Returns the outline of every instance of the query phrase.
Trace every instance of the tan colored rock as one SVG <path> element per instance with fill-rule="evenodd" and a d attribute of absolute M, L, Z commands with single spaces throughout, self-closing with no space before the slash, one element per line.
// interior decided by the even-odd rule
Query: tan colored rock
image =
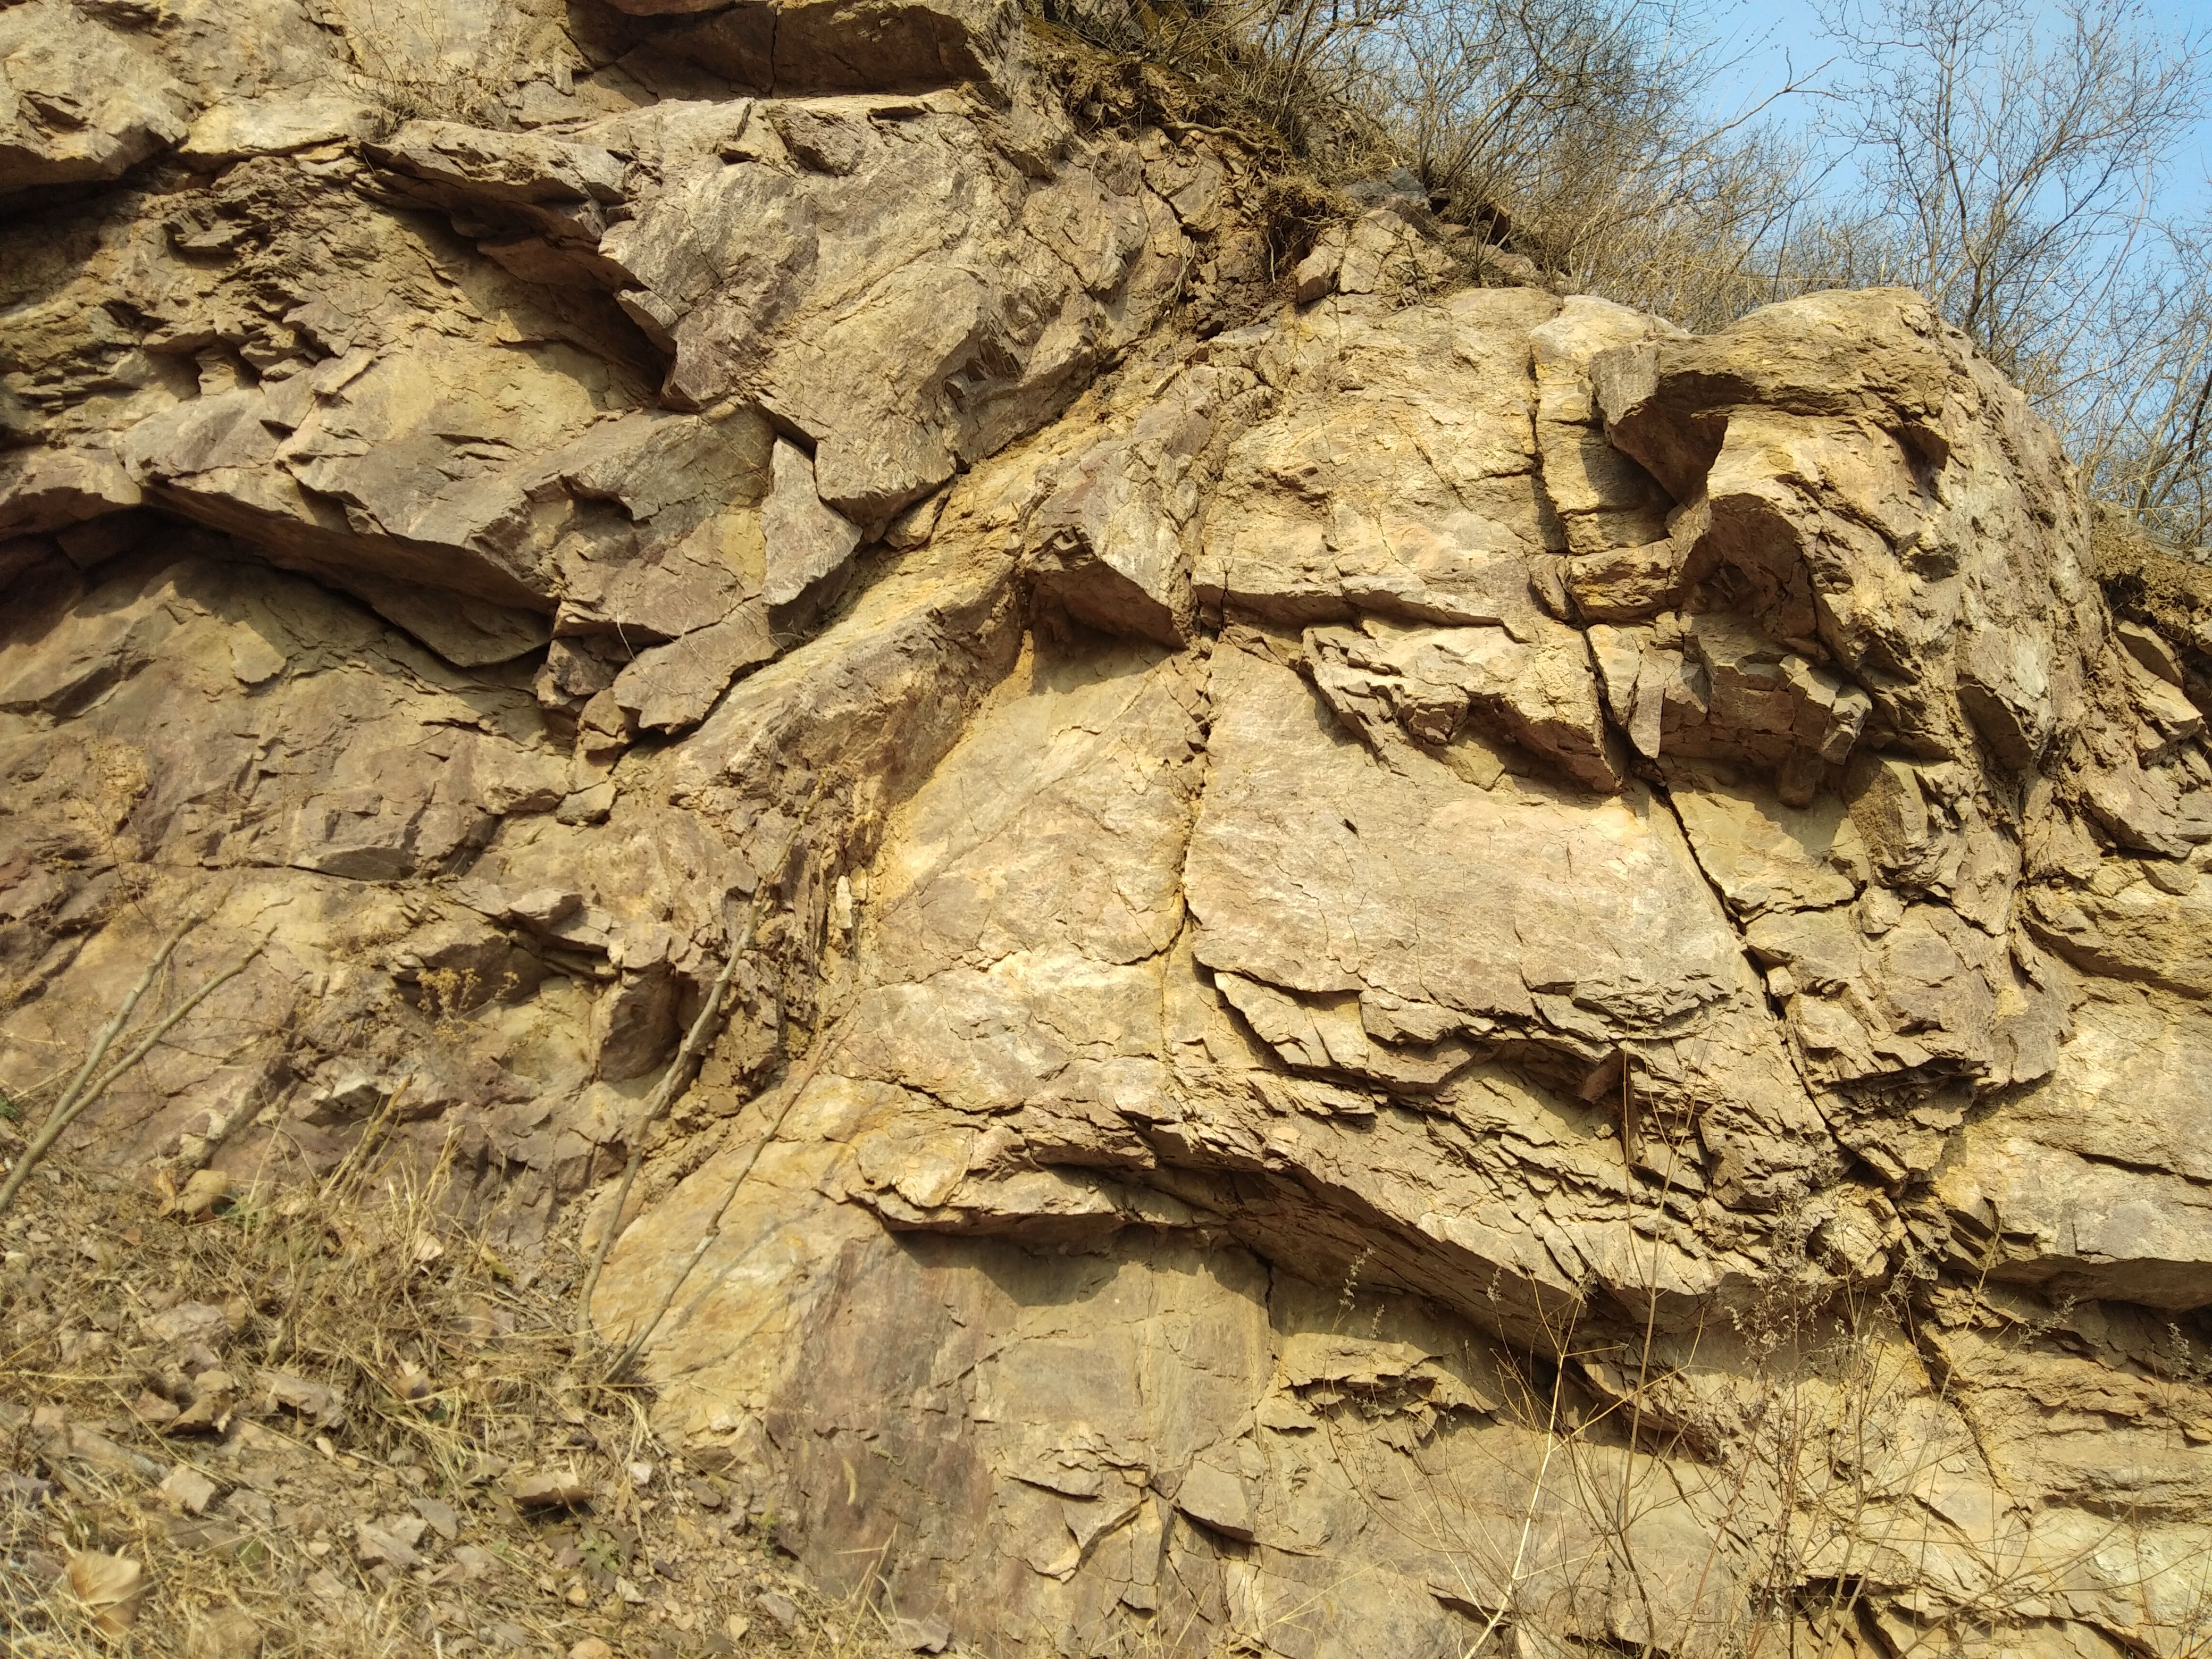
<path fill-rule="evenodd" d="M 2212 1271 L 2207 1264 L 2208 1179 L 2200 1126 L 2206 1107 L 2200 1039 L 2169 1001 L 2154 994 L 2100 987 L 2075 1014 L 2075 1030 L 2047 1085 L 1964 1131 L 1939 1176 L 1937 1188 L 1959 1231 L 1954 1249 L 1987 1261 L 1993 1276 L 2085 1299 L 2111 1297 L 2171 1311 L 2212 1304 Z"/>
<path fill-rule="evenodd" d="M 2095 641 L 2076 507 L 2061 501 L 2053 444 L 1963 341 L 1909 295 L 1877 291 L 1814 296 L 1769 308 L 1706 340 L 1657 340 L 1613 348 L 1592 359 L 1591 374 L 1608 433 L 1685 503 L 1702 495 L 1711 517 L 1699 546 L 1747 584 L 1755 623 L 1774 641 L 1856 669 L 1876 653 L 1911 689 L 1869 684 L 1881 726 L 1949 755 L 1964 754 L 1977 733 L 2017 769 L 2046 750 L 2057 721 L 2074 720 Z M 1932 497 L 1923 481 L 1930 468 L 1973 468 L 1972 501 Z M 2040 458 L 2023 470 L 1995 459 L 2008 453 Z M 1951 384 L 1978 388 L 1972 397 L 1948 395 Z"/>
<path fill-rule="evenodd" d="M 2025 919 L 2039 938 L 2079 968 L 2103 978 L 2136 983 L 2197 999 L 2212 995 L 2212 889 L 2196 880 L 2175 881 L 2164 863 L 2108 860 L 2086 890 L 2041 887 L 2028 895 Z"/>
<path fill-rule="evenodd" d="M 30 187 L 112 179 L 185 136 L 188 104 L 185 89 L 127 33 L 105 27 L 82 9 L 56 0 L 33 0 L 0 15 L 0 194 Z"/>
<path fill-rule="evenodd" d="M 1192 532 L 1201 495 L 1195 470 L 1223 401 L 1250 388 L 1249 377 L 1202 367 L 1178 377 L 1126 434 L 1103 441 L 1070 458 L 1057 472 L 1053 492 L 1030 514 L 1027 526 L 1030 566 L 1035 585 L 1059 599 L 1077 619 L 1103 630 L 1180 646 L 1188 639 L 1195 608 L 1189 574 Z"/>
<path fill-rule="evenodd" d="M 189 1464 L 179 1464 L 173 1468 L 157 1488 L 157 1495 L 184 1514 L 197 1516 L 203 1513 L 222 1490 L 218 1486 Z"/>
<path fill-rule="evenodd" d="M 1220 486 L 1212 492 L 1194 580 L 1201 605 L 1295 627 L 1361 611 L 1441 623 L 1513 624 L 1540 615 L 1529 589 L 1529 559 L 1547 549 L 1528 421 L 1535 389 L 1528 370 L 1527 331 L 1556 310 L 1551 296 L 1514 290 L 1474 290 L 1456 295 L 1444 307 L 1395 311 L 1322 305 L 1300 317 L 1288 339 L 1292 380 L 1281 388 L 1283 412 L 1254 428 L 1229 447 Z M 1349 374 L 1364 389 L 1323 398 L 1298 396 L 1299 374 L 1326 381 Z"/>
<path fill-rule="evenodd" d="M 1293 297 L 1300 305 L 1310 304 L 1334 290 L 1348 236 L 1341 226 L 1328 227 L 1291 273 Z"/>
<path fill-rule="evenodd" d="M 840 569 L 859 545 L 862 535 L 859 527 L 825 505 L 818 495 L 813 460 L 791 443 L 778 439 L 774 447 L 770 489 L 763 507 L 762 532 L 766 548 L 766 573 L 762 598 L 770 605 L 789 605 L 820 580 Z"/>
<path fill-rule="evenodd" d="M 775 9 L 774 84 L 788 91 L 898 90 L 995 79 L 1012 44 L 1018 13 L 1006 0 L 780 0 Z"/>
<path fill-rule="evenodd" d="M 675 355 L 668 384 L 685 401 L 705 407 L 734 392 L 753 398 L 811 440 L 821 499 L 856 523 L 872 527 L 1069 401 L 1109 341 L 1130 339 L 1169 300 L 1183 237 L 1172 211 L 1146 189 L 1112 190 L 1091 167 L 1069 164 L 1049 184 L 1020 185 L 994 171 L 969 120 L 941 100 L 917 110 L 896 145 L 874 136 L 855 145 L 846 174 L 813 173 L 744 155 L 732 166 L 708 155 L 608 233 L 599 246 L 650 296 L 653 316 Z M 965 254 L 916 264 L 910 251 L 937 245 L 948 227 Z M 808 27 L 836 13 L 827 5 L 806 8 Z"/>
<path fill-rule="evenodd" d="M 1309 629 L 1305 637 L 1307 660 L 1315 684 L 1339 717 L 1360 728 L 1380 750 L 1388 741 L 1371 724 L 1376 710 L 1396 720 L 1408 736 L 1434 750 L 1446 750 L 1468 722 L 1551 763 L 1553 769 L 1587 788 L 1610 793 L 1624 781 L 1619 743 L 1607 729 L 1588 647 L 1574 630 L 1545 618 L 1523 620 L 1519 638 L 1504 628 L 1433 629 L 1369 619 L 1359 631 L 1340 628 Z"/>
<path fill-rule="evenodd" d="M 511 1493 L 516 1504 L 526 1509 L 568 1508 L 588 1501 L 591 1495 L 591 1486 L 573 1472 L 543 1471 L 518 1478 L 510 1484 Z M 418 1517 L 412 1522 L 418 1534 L 423 1524 Z"/>
<path fill-rule="evenodd" d="M 201 112 L 193 121 L 177 152 L 186 162 L 207 166 L 228 165 L 253 155 L 273 155 L 358 140 L 373 135 L 379 125 L 379 112 L 371 105 L 341 93 L 308 93 L 300 95 L 279 95 L 219 103 Z"/>
<path fill-rule="evenodd" d="M 41 449 L 12 452 L 0 462 L 0 538 L 46 533 L 138 505 L 141 490 L 111 454 L 88 449 Z"/>
<path fill-rule="evenodd" d="M 1534 374 L 1538 393 L 1536 428 L 1544 487 L 1574 554 L 1591 555 L 1650 545 L 1662 539 L 1670 498 L 1643 467 L 1606 439 L 1589 386 L 1590 363 L 1599 351 L 1665 336 L 1670 331 L 1656 319 L 1589 295 L 1567 298 L 1554 318 L 1530 330 Z M 1616 599 L 1610 608 L 1617 614 L 1601 617 L 1585 604 L 1584 613 L 1601 620 L 1620 620 L 1627 603 Z"/>
<path fill-rule="evenodd" d="M 774 657 L 776 647 L 763 604 L 740 605 L 722 620 L 642 652 L 613 681 L 612 697 L 639 727 L 650 732 L 688 729 L 703 719 L 737 673 Z"/>
<path fill-rule="evenodd" d="M 537 134 L 489 131 L 449 121 L 417 119 L 366 145 L 367 153 L 386 170 L 386 187 L 398 199 L 447 211 L 476 238 L 487 255 L 526 280 L 565 285 L 594 283 L 613 289 L 629 285 L 629 272 L 597 252 L 609 223 L 605 209 L 624 199 L 625 164 L 603 149 Z"/>
<path fill-rule="evenodd" d="M 1452 875 L 1459 837 L 1526 836 L 1531 848 L 1545 843 L 1547 817 L 1568 810 L 1534 793 L 1498 797 L 1465 785 L 1440 763 L 1395 776 L 1314 720 L 1311 695 L 1294 677 L 1242 651 L 1223 651 L 1215 665 L 1209 799 L 1187 879 L 1201 933 L 1200 960 L 1312 994 L 1371 988 L 1455 1008 L 1475 1022 L 1534 1018 L 1536 988 L 1573 985 L 1584 999 L 1619 994 L 1626 1006 L 1647 1001 L 1655 1018 L 1727 997 L 1735 947 L 1676 838 L 1647 810 L 1624 804 L 1605 833 L 1637 862 L 1618 877 L 1668 896 L 1675 908 L 1651 914 L 1649 957 L 1641 938 L 1570 939 L 1578 930 L 1529 925 L 1516 907 L 1551 903 L 1561 887 L 1510 854 L 1495 860 L 1513 884 Z M 1571 963 L 1522 962 L 1529 949 L 1588 952 Z M 1316 797 L 1338 809 L 1335 823 L 1317 822 L 1300 801 Z M 1701 934 L 1711 942 L 1702 957 L 1686 944 Z M 1310 902 L 1282 902 L 1291 891 L 1304 891 Z"/>
<path fill-rule="evenodd" d="M 1823 1652 L 2177 1653 L 2211 1530 L 2201 1065 L 2212 770 L 2179 626 L 2115 627 L 2087 574 L 2087 520 L 2053 437 L 1963 339 L 1898 293 L 1809 295 L 1700 339 L 1604 301 L 1528 287 L 1516 255 L 1436 237 L 1401 179 L 1279 273 L 1233 137 L 1070 112 L 1016 50 L 1010 6 L 921 0 L 514 10 L 395 120 L 366 116 L 440 25 L 419 6 L 330 31 L 276 0 L 240 0 L 228 23 L 29 2 L 0 22 L 84 45 L 7 51 L 0 178 L 81 189 L 0 228 L 8 444 L 0 490 L 0 1088 L 34 1089 L 98 1030 L 174 918 L 180 984 L 251 959 L 66 1138 L 81 1166 L 194 1193 L 310 1190 L 374 1133 L 395 1168 L 460 1170 L 501 1256 L 524 1261 L 629 1162 L 644 1097 L 742 938 L 720 1038 L 655 1137 L 590 1312 L 604 1340 L 641 1333 L 655 1435 L 727 1480 L 718 1517 L 767 1516 L 825 1594 L 890 1584 L 913 1649 L 1173 1646 L 1301 1655 L 1468 1653 L 1488 1631 L 1533 1653 Z M 115 1335 L 163 1356 L 134 1411 L 163 1432 L 342 1434 L 349 1401 L 321 1380 L 241 1370 L 245 1304 L 178 1304 Z M 459 1509 L 354 1516 L 358 1565 L 435 1575 Z M 41 1411 L 39 1455 L 149 1484 L 165 1469 Z M 593 1495 L 548 1464 L 508 1496 L 559 1510 Z"/>

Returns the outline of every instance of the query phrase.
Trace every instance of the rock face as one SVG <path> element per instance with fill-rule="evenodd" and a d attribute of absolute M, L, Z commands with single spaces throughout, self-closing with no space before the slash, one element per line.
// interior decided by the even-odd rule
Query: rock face
<path fill-rule="evenodd" d="M 731 1023 L 653 1149 L 592 1310 L 611 1338 L 641 1334 L 662 1423 L 744 1466 L 809 1569 L 989 1652 L 1494 1653 L 2184 1655 L 2210 1633 L 2212 1342 L 2212 764 L 2203 736 L 2212 635 L 2106 610 L 2074 475 L 2021 397 L 1911 294 L 1828 294 L 1768 308 L 1706 338 L 1592 298 L 1443 282 L 1451 262 L 1386 208 L 1283 257 L 1248 153 L 1207 131 L 1077 128 L 1009 8 L 962 1 L 520 7 L 453 46 L 431 8 L 339 29 L 280 0 L 170 9 L 35 0 L 0 11 L 0 1085 L 28 1099 L 85 1049 L 162 932 L 192 917 L 167 996 L 248 963 L 73 1134 L 82 1157 L 255 1179 L 328 1170 L 380 1115 L 425 1157 L 457 1157 L 495 1229 L 596 1240 L 646 1097 L 740 938 Z"/>

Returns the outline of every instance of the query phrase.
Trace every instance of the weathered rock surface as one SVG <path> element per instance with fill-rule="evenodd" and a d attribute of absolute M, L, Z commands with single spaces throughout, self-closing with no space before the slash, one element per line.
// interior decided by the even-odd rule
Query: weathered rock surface
<path fill-rule="evenodd" d="M 1445 284 L 1453 261 L 1382 208 L 1274 264 L 1248 155 L 1218 133 L 1078 130 L 1001 6 L 954 1 L 527 8 L 451 50 L 421 8 L 334 34 L 285 3 L 168 10 L 30 0 L 1 14 L 0 1087 L 34 1104 L 109 1014 L 159 933 L 196 916 L 162 996 L 247 963 L 71 1136 L 118 1171 L 323 1172 L 378 1118 L 426 1158 L 449 1146 L 497 1230 L 598 1237 L 645 1098 L 739 939 L 729 1024 L 652 1150 L 592 1310 L 611 1338 L 641 1333 L 660 1419 L 743 1473 L 811 1570 L 981 1652 L 1559 1653 L 2183 1655 L 2203 1640 L 2212 1285 L 2210 630 L 2174 609 L 2185 578 L 2142 568 L 2117 624 L 2091 569 L 2091 523 L 2054 438 L 1964 339 L 1903 292 L 1814 295 L 1701 338 L 1587 296 Z"/>

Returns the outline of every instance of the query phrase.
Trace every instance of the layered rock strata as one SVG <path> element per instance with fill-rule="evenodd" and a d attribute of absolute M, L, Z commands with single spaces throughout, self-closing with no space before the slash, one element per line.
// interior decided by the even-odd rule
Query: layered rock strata
<path fill-rule="evenodd" d="M 1218 133 L 1071 119 L 1006 9 L 947 3 L 522 8 L 455 46 L 438 9 L 337 21 L 279 3 L 155 9 L 33 0 L 0 11 L 0 1083 L 27 1095 L 81 1054 L 163 930 L 191 915 L 177 983 L 248 962 L 75 1136 L 118 1170 L 217 1166 L 278 1180 L 331 1168 L 375 1117 L 467 1171 L 491 1224 L 520 1237 L 619 1234 L 592 1313 L 611 1338 L 641 1333 L 665 1426 L 720 1448 L 814 1572 L 939 1619 L 978 1652 L 1671 1653 L 2182 1655 L 2208 1629 L 2212 1210 L 2207 638 L 2106 611 L 2074 474 L 2023 398 L 1914 295 L 1885 290 L 1793 301 L 1705 338 L 1593 298 L 1452 281 L 1468 264 L 1387 208 L 1287 249 L 1245 149 Z M 641 1205 L 607 1213 L 647 1095 L 738 939 L 733 1018 L 651 1151 Z"/>

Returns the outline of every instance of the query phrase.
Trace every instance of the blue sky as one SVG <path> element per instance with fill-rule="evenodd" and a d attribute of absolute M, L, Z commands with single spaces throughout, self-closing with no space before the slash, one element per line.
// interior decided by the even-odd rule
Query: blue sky
<path fill-rule="evenodd" d="M 1772 94 L 1788 83 L 1792 70 L 1801 76 L 1835 55 L 1835 46 L 1822 37 L 1817 9 L 1804 0 L 1710 0 L 1710 22 L 1735 66 L 1713 85 L 1716 112 L 1732 113 Z M 2178 217 L 2212 207 L 2212 123 L 2204 123 L 2179 161 L 2165 191 L 2165 206 Z M 2143 9 L 2152 29 L 2177 37 L 2212 28 L 2212 0 L 2144 0 Z M 1811 118 L 1814 100 L 1783 99 L 1774 113 L 1790 125 Z"/>

